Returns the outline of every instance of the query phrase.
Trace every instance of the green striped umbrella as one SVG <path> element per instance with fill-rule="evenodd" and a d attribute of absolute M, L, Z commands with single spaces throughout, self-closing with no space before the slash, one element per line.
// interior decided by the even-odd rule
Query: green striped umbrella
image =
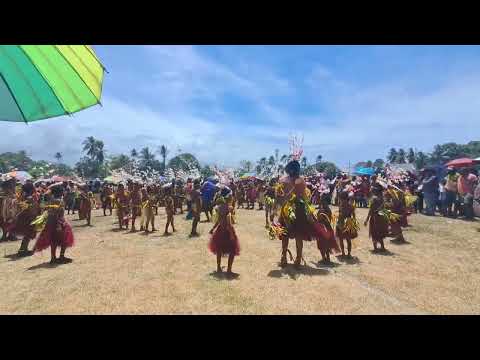
<path fill-rule="evenodd" d="M 71 114 L 100 103 L 104 73 L 105 69 L 99 60 L 91 46 L 85 45 L 0 45 L 0 120 L 16 122 L 31 122 L 58 116 Z"/>

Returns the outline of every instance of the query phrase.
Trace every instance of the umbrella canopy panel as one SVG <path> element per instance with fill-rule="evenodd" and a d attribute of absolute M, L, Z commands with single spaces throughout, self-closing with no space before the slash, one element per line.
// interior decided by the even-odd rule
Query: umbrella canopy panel
<path fill-rule="evenodd" d="M 91 48 L 85 45 L 0 45 L 0 121 L 29 122 L 74 113 L 99 103 L 100 101 L 104 72 L 104 68 Z"/>
<path fill-rule="evenodd" d="M 468 158 L 459 158 L 461 159 L 456 159 L 449 162 L 445 164 L 446 166 L 451 167 L 467 167 L 475 165 L 477 162 L 478 161 Z"/>

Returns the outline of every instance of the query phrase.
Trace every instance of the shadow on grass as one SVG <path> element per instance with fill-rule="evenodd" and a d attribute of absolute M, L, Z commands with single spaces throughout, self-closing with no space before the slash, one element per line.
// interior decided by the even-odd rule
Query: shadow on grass
<path fill-rule="evenodd" d="M 322 260 L 321 260 L 317 262 L 312 262 L 310 263 L 314 265 L 318 268 L 333 268 L 337 267 L 341 265 L 340 263 L 336 263 L 331 261 L 330 262 L 326 262 Z"/>
<path fill-rule="evenodd" d="M 340 256 L 336 256 L 339 261 L 346 264 L 351 265 L 360 264 L 361 262 L 359 258 L 357 257 L 350 257 L 339 255 Z"/>
<path fill-rule="evenodd" d="M 26 252 L 21 254 L 17 253 L 9 254 L 10 255 L 5 255 L 4 258 L 8 258 L 11 261 L 17 261 L 30 256 L 34 255 L 34 251 L 28 251 Z"/>
<path fill-rule="evenodd" d="M 38 264 L 28 268 L 27 270 L 30 271 L 45 268 L 55 268 L 61 265 L 62 264 L 57 263 L 53 263 L 53 264 L 49 262 L 45 262 L 45 263 Z"/>
<path fill-rule="evenodd" d="M 238 279 L 240 275 L 237 273 L 232 272 L 231 274 L 227 274 L 226 272 L 219 272 L 215 271 L 208 274 L 212 277 L 218 280 L 225 280 L 229 281 Z"/>
<path fill-rule="evenodd" d="M 82 224 L 80 225 L 73 225 L 72 228 L 85 228 L 92 227 L 95 225 Z"/>
<path fill-rule="evenodd" d="M 374 249 L 370 250 L 370 253 L 374 255 L 389 256 L 395 256 L 395 253 L 392 252 L 387 249 L 385 250 L 372 250 Z"/>
<path fill-rule="evenodd" d="M 71 259 L 66 259 L 69 261 L 63 262 L 57 262 L 53 263 L 47 262 L 35 265 L 27 269 L 29 271 L 44 268 L 55 268 L 59 266 L 64 265 L 70 264 L 74 261 Z"/>
<path fill-rule="evenodd" d="M 273 270 L 270 271 L 267 276 L 275 278 L 281 278 L 285 275 L 289 276 L 291 279 L 296 280 L 299 275 L 316 276 L 321 275 L 328 275 L 329 271 L 325 269 L 314 268 L 307 265 L 300 265 L 297 269 L 293 264 L 288 264 L 287 266 L 281 269 Z"/>
<path fill-rule="evenodd" d="M 407 240 L 401 241 L 394 239 L 393 239 L 389 241 L 391 242 L 389 243 L 396 245 L 409 245 L 412 244 L 408 241 Z"/>

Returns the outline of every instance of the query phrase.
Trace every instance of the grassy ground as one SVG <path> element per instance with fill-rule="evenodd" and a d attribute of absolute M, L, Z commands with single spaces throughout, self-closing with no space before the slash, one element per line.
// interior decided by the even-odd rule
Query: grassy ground
<path fill-rule="evenodd" d="M 412 226 L 405 230 L 405 237 L 409 243 L 404 245 L 386 244 L 390 251 L 387 255 L 373 254 L 367 230 L 362 224 L 358 245 L 353 251 L 356 261 L 344 262 L 334 257 L 335 267 L 323 267 L 319 265 L 320 255 L 314 243 L 306 243 L 304 257 L 308 264 L 297 271 L 290 266 L 283 270 L 278 267 L 280 255 L 280 242 L 268 239 L 264 226 L 263 211 L 238 210 L 236 230 L 241 242 L 241 255 L 235 259 L 233 271 L 240 274 L 237 279 L 229 280 L 215 275 L 215 257 L 207 251 L 208 234 L 211 224 L 199 224 L 200 238 L 187 238 L 191 224 L 179 215 L 175 219 L 178 230 L 172 237 L 162 237 L 162 231 L 147 235 L 116 230 L 113 217 L 104 217 L 98 210 L 93 214 L 93 227 L 87 227 L 75 217 L 69 216 L 78 244 L 66 254 L 74 259 L 73 263 L 54 267 L 48 266 L 49 250 L 27 258 L 18 259 L 11 255 L 18 250 L 19 242 L 0 243 L 0 313 L 5 314 L 476 314 L 480 312 L 480 224 L 415 214 L 409 218 Z M 162 210 L 156 221 L 162 228 L 166 221 Z M 357 209 L 359 220 L 366 218 L 366 210 Z M 290 247 L 294 255 L 294 243 Z"/>

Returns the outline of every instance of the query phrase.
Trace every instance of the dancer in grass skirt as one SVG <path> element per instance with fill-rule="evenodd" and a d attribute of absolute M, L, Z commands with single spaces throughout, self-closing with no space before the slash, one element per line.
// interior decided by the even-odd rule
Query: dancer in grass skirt
<path fill-rule="evenodd" d="M 402 229 L 402 219 L 405 214 L 406 210 L 404 204 L 404 200 L 400 196 L 400 192 L 390 186 L 385 192 L 385 208 L 389 210 L 391 214 L 389 217 L 390 235 L 395 238 L 391 241 L 401 242 L 405 242 Z"/>
<path fill-rule="evenodd" d="M 265 219 L 266 227 L 269 228 L 270 224 L 274 221 L 275 209 L 275 179 L 271 179 L 269 182 L 268 186 L 266 187 L 265 196 Z"/>
<path fill-rule="evenodd" d="M 28 247 L 31 240 L 35 239 L 37 232 L 35 225 L 32 225 L 32 223 L 40 214 L 40 206 L 39 202 L 34 200 L 35 199 L 31 196 L 20 203 L 20 211 L 17 215 L 14 231 L 16 234 L 24 236 L 23 238 L 17 255 L 21 257 L 30 255 L 34 252 L 29 251 Z"/>
<path fill-rule="evenodd" d="M 277 199 L 279 202 L 280 213 L 278 222 L 271 225 L 270 234 L 275 235 L 282 240 L 282 253 L 280 262 L 280 266 L 284 268 L 287 264 L 287 256 L 289 239 L 295 239 L 296 243 L 296 257 L 293 265 L 298 267 L 301 263 L 303 250 L 303 241 L 309 241 L 316 240 L 319 248 L 326 253 L 333 250 L 338 251 L 338 247 L 334 239 L 332 239 L 326 227 L 317 221 L 315 212 L 315 208 L 311 204 L 307 194 L 305 181 L 300 175 L 300 163 L 296 160 L 292 160 L 287 165 L 285 169 L 287 176 L 280 179 L 282 188 Z"/>
<path fill-rule="evenodd" d="M 323 246 L 321 241 L 317 240 L 317 246 L 321 253 L 323 263 L 331 263 L 330 256 L 333 248 L 333 242 L 337 240 L 335 240 L 335 233 L 333 227 L 334 220 L 332 212 L 329 205 L 330 200 L 328 193 L 322 193 L 319 198 L 319 205 L 317 215 L 317 219 L 318 223 L 324 227 L 327 231 L 327 239 L 329 239 L 329 243 L 331 246 L 326 248 Z"/>
<path fill-rule="evenodd" d="M 107 216 L 106 213 L 107 208 L 109 211 L 109 215 L 112 215 L 112 198 L 113 193 L 111 188 L 109 184 L 104 184 L 101 194 L 101 198 L 100 196 L 104 216 Z"/>
<path fill-rule="evenodd" d="M 358 237 L 358 221 L 356 220 L 354 200 L 346 191 L 339 192 L 339 215 L 338 220 L 336 226 L 336 235 L 339 241 L 342 254 L 342 256 L 345 256 L 344 243 L 344 239 L 347 243 L 347 257 L 351 258 L 352 240 Z"/>
<path fill-rule="evenodd" d="M 232 223 L 232 207 L 228 203 L 228 199 L 226 199 L 222 196 L 217 198 L 217 205 L 215 210 L 216 214 L 216 219 L 214 227 L 210 231 L 211 236 L 209 244 L 209 249 L 217 258 L 217 272 L 222 272 L 221 261 L 222 256 L 228 256 L 228 261 L 227 274 L 232 274 L 232 267 L 235 256 L 240 255 L 240 250 L 239 241 Z"/>
<path fill-rule="evenodd" d="M 74 245 L 74 239 L 73 232 L 71 227 L 64 217 L 64 204 L 62 199 L 63 189 L 59 186 L 51 188 L 51 192 L 54 198 L 48 204 L 45 212 L 34 221 L 34 224 L 39 228 L 43 228 L 38 238 L 34 248 L 35 252 L 41 251 L 49 247 L 51 248 L 51 258 L 50 263 L 67 263 L 72 261 L 65 256 L 66 249 Z M 56 249 L 60 246 L 60 256 L 56 258 Z"/>
<path fill-rule="evenodd" d="M 80 208 L 78 213 L 79 215 L 79 220 L 85 220 L 87 221 L 87 225 L 90 226 L 91 224 L 91 216 L 92 210 L 95 206 L 94 202 L 93 193 L 89 192 L 87 186 L 86 186 L 82 188 L 80 195 Z"/>
<path fill-rule="evenodd" d="M 384 239 L 388 234 L 388 221 L 384 214 L 385 214 L 383 194 L 383 187 L 377 183 L 372 186 L 371 191 L 372 192 L 371 203 L 367 218 L 364 223 L 365 227 L 369 223 L 369 235 L 373 243 L 374 251 L 378 251 L 377 245 L 380 244 L 380 250 L 386 251 L 384 244 Z"/>
<path fill-rule="evenodd" d="M 118 221 L 120 230 L 122 230 L 124 226 L 128 230 L 129 216 L 130 208 L 129 210 L 130 200 L 129 193 L 125 191 L 125 188 L 123 184 L 120 184 L 115 195 L 115 205 L 116 203 Z"/>

